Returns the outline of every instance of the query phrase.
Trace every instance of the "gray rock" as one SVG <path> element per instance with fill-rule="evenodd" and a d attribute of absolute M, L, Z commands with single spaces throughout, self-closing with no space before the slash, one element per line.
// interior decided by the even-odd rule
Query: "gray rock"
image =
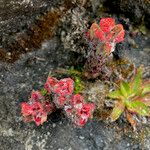
<path fill-rule="evenodd" d="M 43 13 L 47 10 L 58 5 L 59 2 L 62 2 L 59 0 L 51 0 L 53 1 L 45 0 L 6 0 L 1 0 L 0 3 L 0 37 L 6 35 L 8 35 L 9 36 L 19 32 L 20 31 L 24 30 L 32 24 L 35 20 L 37 18 Z"/>
<path fill-rule="evenodd" d="M 150 1 L 148 0 L 135 0 L 137 1 L 129 0 L 107 0 L 105 3 L 106 6 L 109 7 L 110 10 L 114 13 L 121 13 L 126 15 L 126 17 L 128 17 L 132 19 L 135 23 L 141 23 L 141 22 L 144 17 L 145 22 L 147 26 L 148 27 L 149 27 L 150 19 L 149 21 L 150 15 Z"/>
<path fill-rule="evenodd" d="M 0 62 L 0 146 L 0 150 L 59 150 L 102 150 L 100 149 L 109 150 L 115 150 L 146 149 L 150 149 L 150 135 L 146 135 L 145 139 L 134 138 L 133 134 L 130 131 L 125 134 L 123 130 L 127 129 L 122 127 L 128 125 L 123 122 L 110 124 L 99 121 L 89 121 L 82 129 L 74 127 L 67 118 L 61 119 L 55 118 L 55 122 L 49 117 L 47 122 L 46 122 L 41 126 L 37 127 L 34 123 L 23 123 L 20 112 L 20 105 L 22 101 L 27 101 L 32 89 L 37 89 L 42 87 L 46 79 L 49 72 L 56 68 L 64 67 L 70 56 L 68 51 L 63 47 L 64 43 L 61 43 L 59 38 L 55 37 L 50 40 L 42 41 L 41 46 L 34 51 L 24 54 L 13 64 L 9 64 L 5 62 Z M 36 0 L 26 1 L 16 0 L 14 4 L 9 1 L 0 0 L 0 4 L 4 4 L 6 5 L 0 5 L 2 15 L 7 17 L 1 17 L 0 27 L 2 38 L 6 37 L 8 40 L 2 39 L 5 41 L 10 41 L 9 34 L 13 33 L 13 37 L 18 33 L 17 29 L 22 30 L 21 28 L 27 23 L 28 24 L 32 23 L 38 14 L 45 11 L 51 3 L 55 4 L 55 2 L 43 0 L 37 1 Z M 147 68 L 147 72 L 149 71 L 150 61 L 146 51 L 140 51 L 149 45 L 146 39 L 140 36 L 135 39 L 136 43 L 140 45 L 138 48 L 132 48 L 126 41 L 118 45 L 117 48 L 119 56 L 125 56 L 131 59 L 138 67 L 142 62 Z M 30 14 L 31 2 L 35 5 L 37 9 L 33 9 L 32 12 L 37 12 L 34 14 Z M 21 14 L 21 9 L 24 12 L 28 11 L 29 18 L 25 15 Z M 25 18 L 22 22 L 19 18 Z M 45 1 L 48 5 L 44 5 Z M 17 25 L 15 21 L 19 22 Z M 13 20 L 13 14 L 15 17 Z M 8 55 L 10 57 L 9 52 Z"/>
<path fill-rule="evenodd" d="M 36 89 L 42 87 L 45 81 L 49 71 L 53 69 L 58 67 L 63 66 L 69 56 L 69 53 L 63 49 L 60 42 L 58 38 L 55 38 L 51 40 L 46 42 L 43 47 L 35 52 L 31 52 L 27 54 L 22 55 L 21 59 L 15 62 L 14 64 L 0 63 L 0 125 L 0 143 L 1 145 L 0 150 L 35 150 L 39 149 L 44 150 L 56 150 L 61 149 L 68 150 L 102 150 L 100 149 L 109 150 L 121 150 L 138 149 L 145 148 L 149 149 L 149 135 L 146 136 L 143 143 L 139 140 L 134 138 L 130 132 L 126 136 L 123 132 L 121 127 L 120 130 L 117 123 L 109 124 L 103 122 L 89 121 L 86 126 L 81 129 L 75 127 L 66 119 L 62 119 L 60 121 L 53 123 L 50 117 L 47 122 L 42 126 L 37 127 L 34 123 L 24 123 L 21 118 L 20 109 L 20 103 L 23 101 L 27 101 L 28 98 L 32 89 Z"/>
<path fill-rule="evenodd" d="M 17 60 L 21 54 L 30 51 L 34 50 L 40 47 L 41 47 L 41 43 L 48 39 L 52 38 L 55 32 L 54 32 L 58 24 L 60 17 L 65 14 L 65 11 L 71 7 L 71 1 L 59 0 L 50 0 L 52 1 L 46 0 L 8 0 L 7 2 L 3 0 L 1 1 L 0 10 L 1 8 L 0 17 L 0 60 L 6 61 L 9 62 L 13 62 Z"/>

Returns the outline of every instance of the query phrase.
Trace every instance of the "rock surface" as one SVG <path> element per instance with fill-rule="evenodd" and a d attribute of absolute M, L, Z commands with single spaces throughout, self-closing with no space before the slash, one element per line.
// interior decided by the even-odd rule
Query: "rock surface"
<path fill-rule="evenodd" d="M 59 117 L 61 116 L 50 117 L 46 123 L 42 126 L 36 127 L 35 123 L 24 123 L 21 118 L 20 109 L 20 103 L 27 100 L 30 93 L 33 88 L 36 89 L 41 87 L 44 83 L 46 79 L 47 75 L 49 71 L 58 67 L 63 67 L 67 61 L 70 54 L 63 50 L 59 38 L 55 38 L 42 44 L 42 48 L 35 52 L 31 52 L 27 54 L 22 55 L 21 59 L 12 64 L 2 63 L 1 61 L 0 68 L 0 133 L 0 141 L 1 145 L 0 150 L 38 150 L 36 149 L 45 150 L 98 150 L 102 149 L 107 150 L 117 150 L 140 149 L 144 148 L 149 150 L 150 137 L 142 132 L 138 134 L 132 134 L 132 129 L 127 129 L 127 123 L 120 122 L 111 124 L 105 123 L 101 121 L 98 122 L 96 121 L 89 122 L 86 126 L 81 129 L 76 128 L 69 123 L 69 121 L 65 119 Z M 144 54 L 139 57 L 147 63 L 144 64 L 150 64 L 146 53 L 142 52 Z M 137 62 L 138 58 L 135 52 L 134 56 L 135 60 L 133 61 Z M 134 52 L 137 50 L 131 50 Z"/>
<path fill-rule="evenodd" d="M 13 62 L 17 60 L 22 53 L 26 53 L 26 52 L 34 50 L 40 47 L 42 42 L 45 40 L 52 38 L 57 27 L 59 22 L 59 19 L 64 15 L 66 10 L 70 9 L 72 5 L 71 1 L 61 0 L 52 1 L 46 0 L 42 1 L 34 0 L 19 0 L 15 1 L 11 0 L 7 1 L 8 2 L 1 0 L 2 5 L 0 5 L 1 9 L 0 16 L 0 60 L 6 61 L 9 62 Z"/>
<path fill-rule="evenodd" d="M 148 0 L 135 0 L 137 1 L 129 0 L 106 0 L 105 3 L 105 5 L 109 7 L 110 10 L 114 13 L 121 13 L 126 15 L 126 17 L 128 17 L 132 19 L 135 23 L 135 24 L 137 23 L 141 23 L 142 19 L 144 19 L 147 26 L 149 28 L 150 21 L 149 17 L 150 19 L 150 1 Z"/>
<path fill-rule="evenodd" d="M 51 0 L 53 1 L 45 0 L 6 0 L 0 0 L 0 36 L 12 36 L 13 34 L 26 29 L 36 20 L 34 19 L 38 19 L 39 15 L 40 15 L 45 12 L 50 8 L 53 7 L 55 7 L 62 1 L 58 0 Z"/>
<path fill-rule="evenodd" d="M 120 150 L 141 149 L 150 150 L 150 134 L 148 133 L 149 127 L 147 130 L 133 133 L 132 129 L 127 124 L 120 119 L 118 122 L 110 124 L 102 121 L 89 121 L 86 126 L 81 129 L 75 127 L 65 118 L 59 114 L 54 114 L 49 117 L 47 122 L 42 126 L 37 127 L 34 123 L 23 123 L 20 112 L 20 103 L 23 101 L 27 101 L 32 89 L 37 89 L 43 86 L 49 72 L 56 68 L 62 68 L 67 67 L 66 64 L 70 63 L 73 59 L 72 57 L 68 63 L 68 59 L 72 56 L 64 47 L 64 43 L 59 38 L 59 36 L 55 37 L 50 40 L 41 41 L 41 45 L 34 51 L 21 55 L 20 59 L 15 62 L 16 63 L 9 64 L 5 62 L 0 62 L 0 146 L 0 150 L 102 150 Z M 13 42 L 13 38 L 18 33 L 26 30 L 26 25 L 32 24 L 37 16 L 46 10 L 52 5 L 56 6 L 58 1 L 38 0 L 18 0 L 14 1 L 10 0 L 6 1 L 0 0 L 1 13 L 0 18 L 0 32 L 2 40 L 2 45 L 6 47 L 10 40 L 10 38 Z M 126 41 L 118 45 L 117 46 L 117 54 L 121 57 L 127 57 L 137 65 L 144 64 L 147 68 L 145 76 L 150 79 L 150 72 L 149 43 L 149 36 L 148 34 L 144 36 L 139 33 L 135 37 L 129 36 L 132 32 L 127 31 Z M 68 26 L 62 25 L 66 31 L 69 31 Z M 25 16 L 20 12 L 27 12 Z M 75 42 L 73 44 L 78 47 Z M 17 25 L 15 21 L 19 22 Z"/>

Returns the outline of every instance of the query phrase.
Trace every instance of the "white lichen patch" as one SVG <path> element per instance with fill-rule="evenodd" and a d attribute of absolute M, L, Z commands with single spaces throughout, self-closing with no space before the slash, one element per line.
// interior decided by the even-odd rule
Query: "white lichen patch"
<path fill-rule="evenodd" d="M 33 5 L 32 0 L 20 0 L 22 1 L 18 0 L 20 1 L 15 0 L 17 1 L 11 1 L 10 4 L 14 5 L 14 6 L 18 4 L 19 5 L 29 5 L 29 3 L 32 7 Z"/>
<path fill-rule="evenodd" d="M 97 106 L 98 107 L 102 108 L 104 106 L 105 98 L 106 95 L 108 91 L 108 87 L 101 82 L 102 81 L 98 81 L 94 83 L 88 83 L 86 84 L 86 88 L 83 92 L 84 96 L 87 101 L 94 102 Z"/>
<path fill-rule="evenodd" d="M 2 130 L 1 128 L 0 137 L 1 135 L 6 136 L 14 136 L 14 130 L 13 132 L 12 128 L 11 128 L 7 130 L 5 129 Z"/>
<path fill-rule="evenodd" d="M 83 7 L 76 7 L 71 10 L 68 10 L 66 15 L 61 19 L 62 23 L 62 28 L 60 32 L 61 38 L 61 40 L 63 44 L 65 49 L 70 49 L 72 51 L 84 54 L 86 53 L 84 48 L 83 46 L 85 43 L 85 31 L 87 31 L 88 21 L 87 22 L 88 18 L 87 14 L 85 14 L 85 8 Z M 67 25 L 67 29 L 66 27 Z"/>
<path fill-rule="evenodd" d="M 40 150 L 46 150 L 46 144 L 48 139 L 50 135 L 50 132 L 49 132 L 46 134 L 44 134 L 40 135 L 40 134 L 35 132 L 35 130 L 31 133 L 30 134 L 26 139 L 27 139 L 25 142 L 25 150 L 33 150 L 34 148 L 35 147 Z"/>

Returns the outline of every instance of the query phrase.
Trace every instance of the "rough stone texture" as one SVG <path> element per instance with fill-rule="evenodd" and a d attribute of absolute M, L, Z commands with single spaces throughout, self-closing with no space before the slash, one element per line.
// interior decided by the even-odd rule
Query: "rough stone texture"
<path fill-rule="evenodd" d="M 142 65 L 146 66 L 150 66 L 150 62 L 149 51 L 145 51 L 144 49 L 147 49 L 150 45 L 149 46 L 150 40 L 150 34 L 148 34 L 145 36 L 144 36 L 140 33 L 138 31 L 134 37 L 130 36 L 131 35 L 127 33 L 131 33 L 132 35 L 132 31 L 126 33 L 126 37 L 124 41 L 124 42 L 121 43 L 117 45 L 117 52 L 120 57 L 125 57 L 129 59 L 137 66 L 144 64 Z"/>
<path fill-rule="evenodd" d="M 68 120 L 57 115 L 49 117 L 47 122 L 42 126 L 36 127 L 35 123 L 24 123 L 21 118 L 20 109 L 20 103 L 27 100 L 30 93 L 33 88 L 36 89 L 42 87 L 47 77 L 49 71 L 56 68 L 64 66 L 68 60 L 69 54 L 66 50 L 64 50 L 58 38 L 55 38 L 42 44 L 42 48 L 35 52 L 31 52 L 27 54 L 22 55 L 21 59 L 12 64 L 2 63 L 1 61 L 0 68 L 0 134 L 0 143 L 1 145 L 0 150 L 98 150 L 102 149 L 107 150 L 119 150 L 140 149 L 144 148 L 149 150 L 150 144 L 150 135 L 146 135 L 142 133 L 136 134 L 138 133 L 133 134 L 132 130 L 127 126 L 127 123 L 120 120 L 120 122 L 111 124 L 105 123 L 101 121 L 97 122 L 97 121 L 88 122 L 86 126 L 81 129 L 75 128 Z M 140 49 L 131 49 L 126 54 L 126 56 L 130 56 L 130 54 L 133 54 L 131 58 L 135 57 L 134 62 L 138 62 L 139 57 L 138 53 L 133 53 L 137 50 L 140 52 Z M 147 66 L 149 63 L 149 58 L 145 52 L 140 57 Z M 124 44 L 124 49 L 128 46 Z M 143 42 L 143 46 L 145 45 Z"/>
<path fill-rule="evenodd" d="M 41 43 L 41 47 L 36 49 L 36 51 L 23 54 L 19 60 L 12 64 L 9 64 L 4 62 L 0 62 L 0 146 L 0 150 L 102 150 L 118 150 L 143 149 L 147 150 L 150 149 L 150 135 L 141 132 L 133 134 L 126 122 L 121 119 L 116 123 L 111 124 L 100 121 L 89 121 L 85 127 L 81 129 L 75 128 L 69 121 L 58 114 L 54 114 L 48 118 L 48 121 L 42 126 L 37 127 L 34 123 L 23 123 L 20 112 L 20 103 L 27 100 L 32 89 L 37 89 L 43 86 L 49 72 L 53 69 L 60 67 L 62 68 L 67 67 L 66 64 L 68 63 L 72 63 L 73 58 L 68 62 L 68 58 L 71 57 L 69 51 L 64 50 L 64 43 L 60 43 L 60 38 L 56 37 L 52 39 Z M 55 6 L 58 1 L 38 0 L 16 0 L 13 4 L 11 0 L 0 0 L 1 13 L 0 31 L 2 42 L 12 39 L 8 37 L 16 36 L 16 33 L 23 32 L 28 27 L 25 27 L 33 23 L 36 17 L 47 10 L 51 4 Z M 149 42 L 149 35 L 143 36 L 138 34 L 133 38 L 127 34 L 125 42 L 117 45 L 117 55 L 129 58 L 131 60 L 138 66 L 142 63 L 147 67 L 146 77 L 149 78 L 150 74 Z M 64 30 L 68 31 L 68 26 L 64 26 Z M 20 12 L 27 12 L 25 15 Z M 98 4 L 92 7 L 96 8 Z M 6 18 L 2 16 L 7 16 Z"/>
<path fill-rule="evenodd" d="M 110 8 L 110 10 L 114 13 L 121 13 L 126 15 L 126 17 L 128 17 L 132 19 L 135 23 L 141 23 L 142 19 L 144 19 L 147 26 L 148 27 L 149 27 L 150 21 L 150 8 L 149 10 L 150 6 L 150 1 L 148 0 L 133 0 L 135 1 L 131 0 L 107 0 L 105 3 L 106 6 Z"/>
<path fill-rule="evenodd" d="M 19 33 L 17 32 L 22 31 L 28 28 L 35 20 L 37 18 L 43 13 L 52 7 L 56 7 L 60 1 L 61 0 L 51 0 L 53 1 L 45 0 L 0 0 L 0 37 L 6 35 L 10 36 L 14 34 L 15 33 Z"/>
<path fill-rule="evenodd" d="M 72 5 L 71 1 L 62 0 L 51 1 L 47 0 L 41 1 L 32 0 L 28 1 L 20 1 L 22 0 L 16 1 L 11 0 L 9 1 L 2 1 L 0 17 L 0 60 L 6 61 L 9 62 L 13 62 L 17 60 L 22 53 L 28 52 L 36 49 L 40 47 L 42 42 L 53 37 L 59 22 L 59 20 Z"/>

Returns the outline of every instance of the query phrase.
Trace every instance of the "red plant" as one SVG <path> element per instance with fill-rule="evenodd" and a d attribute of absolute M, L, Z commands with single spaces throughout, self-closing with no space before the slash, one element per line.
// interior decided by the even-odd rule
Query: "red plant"
<path fill-rule="evenodd" d="M 61 79 L 59 82 L 56 78 L 50 77 L 49 76 L 46 82 L 44 88 L 45 86 L 45 88 L 49 93 L 52 92 L 54 93 L 54 102 L 57 107 L 62 108 L 66 103 L 68 98 L 67 97 L 71 95 L 73 93 L 74 87 L 74 82 L 71 78 L 67 78 Z"/>
<path fill-rule="evenodd" d="M 21 105 L 21 112 L 23 116 L 25 122 L 28 122 L 35 121 L 36 125 L 39 126 L 39 125 L 44 123 L 47 119 L 47 115 L 51 113 L 52 112 L 54 108 L 54 104 L 49 102 L 48 101 L 44 101 L 44 98 L 40 93 L 39 91 L 33 91 L 31 95 L 30 101 L 28 102 L 23 102 Z M 45 102 L 43 102 L 39 101 L 42 100 Z"/>
<path fill-rule="evenodd" d="M 67 78 L 61 79 L 59 82 L 56 78 L 52 77 L 48 77 L 46 82 L 44 86 L 45 89 L 50 93 L 51 91 L 56 94 L 63 96 L 71 95 L 73 92 L 73 88 L 74 82 L 71 78 Z"/>
<path fill-rule="evenodd" d="M 67 97 L 63 96 L 59 95 L 61 96 L 58 95 L 55 95 L 54 100 L 55 105 L 59 108 L 65 107 L 64 106 L 67 102 Z"/>
<path fill-rule="evenodd" d="M 38 101 L 44 98 L 40 92 L 39 91 L 35 91 L 33 90 L 31 94 L 30 102 L 31 101 Z"/>
<path fill-rule="evenodd" d="M 81 109 L 83 104 L 83 98 L 80 94 L 76 94 L 72 96 L 70 101 L 70 105 L 74 107 L 76 109 Z"/>
<path fill-rule="evenodd" d="M 124 40 L 125 31 L 124 30 L 122 25 L 121 24 L 117 24 L 116 26 L 115 21 L 113 18 L 102 18 L 100 21 L 99 26 L 97 23 L 93 23 L 88 32 L 87 35 L 90 40 L 92 40 L 96 38 L 99 39 L 100 42 L 103 43 L 103 48 L 105 51 L 108 56 L 111 52 L 115 51 L 114 50 L 115 44 L 120 42 Z"/>
<path fill-rule="evenodd" d="M 92 118 L 92 114 L 94 110 L 94 104 L 92 103 L 88 103 L 84 102 L 83 97 L 79 94 L 75 94 L 77 95 L 73 95 L 70 101 L 70 105 L 65 106 L 64 110 L 65 110 L 68 117 L 69 118 L 70 118 L 73 123 L 78 126 L 81 127 L 85 125 L 89 118 Z"/>
<path fill-rule="evenodd" d="M 56 78 L 48 76 L 46 83 L 45 82 L 44 87 L 50 94 L 52 90 L 53 91 L 54 91 L 54 87 L 56 84 L 57 82 L 58 84 L 58 80 Z"/>
<path fill-rule="evenodd" d="M 48 101 L 46 101 L 46 95 L 42 96 L 42 94 L 38 91 L 32 91 L 30 101 L 28 102 L 23 102 L 21 105 L 22 111 L 21 109 L 22 116 L 23 114 L 24 121 L 28 122 L 35 121 L 36 125 L 40 125 L 44 123 L 47 119 L 47 115 L 51 113 L 53 111 L 55 107 L 57 108 L 61 108 L 65 111 L 67 116 L 71 119 L 73 123 L 79 126 L 84 126 L 88 119 L 92 117 L 92 113 L 94 109 L 94 104 L 88 104 L 84 102 L 83 97 L 79 94 L 72 95 L 72 94 L 74 90 L 74 82 L 71 78 L 67 78 L 61 79 L 59 82 L 56 78 L 50 77 L 49 76 L 44 86 L 48 93 L 46 94 L 51 94 L 51 95 L 53 99 L 53 104 Z"/>
<path fill-rule="evenodd" d="M 65 96 L 70 95 L 73 93 L 74 87 L 74 81 L 70 78 L 63 78 L 65 79 L 61 79 L 56 85 L 55 83 L 54 89 L 55 90 L 53 90 L 55 94 L 57 94 L 61 96 Z"/>
<path fill-rule="evenodd" d="M 81 127 L 85 125 L 89 118 L 92 118 L 92 114 L 94 110 L 94 104 L 92 103 L 90 104 L 84 103 L 82 108 L 77 110 L 76 115 L 74 122 L 76 125 Z"/>

